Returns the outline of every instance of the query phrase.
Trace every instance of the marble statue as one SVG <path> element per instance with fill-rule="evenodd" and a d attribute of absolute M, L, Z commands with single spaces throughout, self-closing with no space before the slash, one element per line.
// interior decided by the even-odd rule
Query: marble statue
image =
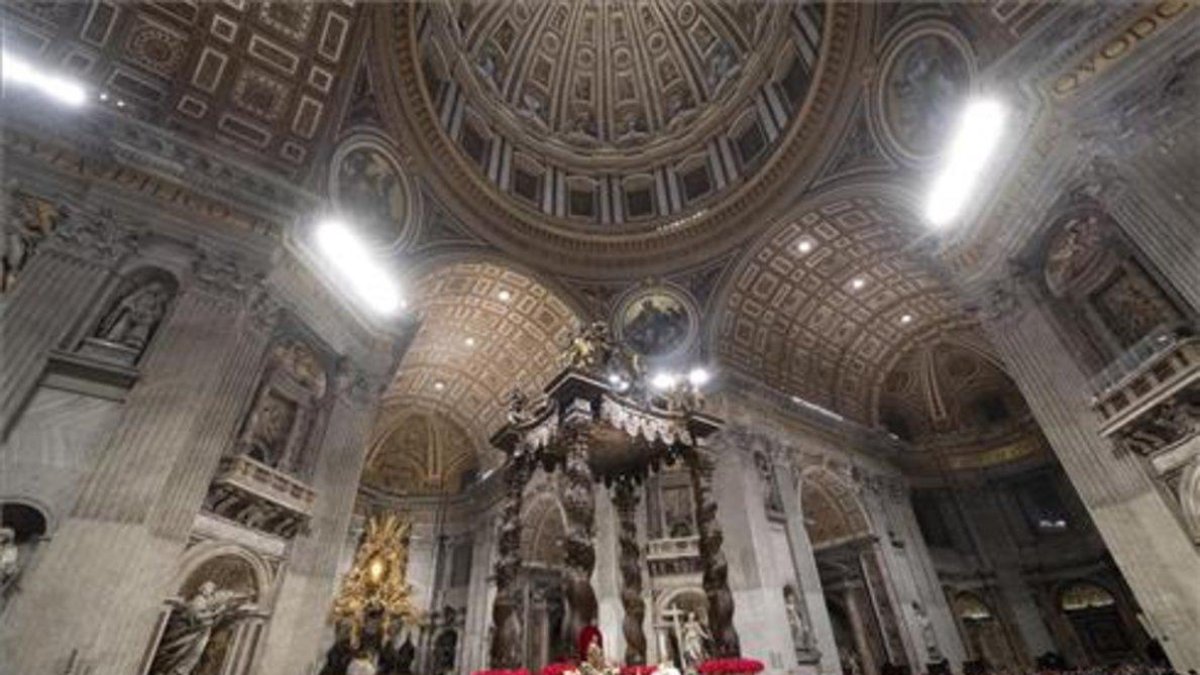
<path fill-rule="evenodd" d="M 286 402 L 264 391 L 248 421 L 245 435 L 245 439 L 249 446 L 249 453 L 251 457 L 272 467 L 276 467 L 281 459 L 292 423 L 293 411 Z"/>
<path fill-rule="evenodd" d="M 813 645 L 812 635 L 800 610 L 798 599 L 792 586 L 785 586 L 783 593 L 787 617 L 796 650 L 809 650 Z"/>
<path fill-rule="evenodd" d="M 150 336 L 165 313 L 172 294 L 166 285 L 158 281 L 151 281 L 137 287 L 120 300 L 99 323 L 95 336 L 106 341 L 123 345 L 139 351 L 143 350 L 147 344 Z"/>
<path fill-rule="evenodd" d="M 706 659 L 707 653 L 706 643 L 711 638 L 701 623 L 694 612 L 689 612 L 681 628 L 683 651 L 685 666 L 693 670 Z"/>
<path fill-rule="evenodd" d="M 16 535 L 14 529 L 7 527 L 0 527 L 0 592 L 7 588 L 17 575 L 19 571 L 19 551 L 16 541 Z"/>
<path fill-rule="evenodd" d="M 938 662 L 942 660 L 942 656 L 937 643 L 936 633 L 931 620 L 918 602 L 913 602 L 912 605 L 916 619 L 920 632 L 921 640 L 930 661 Z"/>
<path fill-rule="evenodd" d="M 249 595 L 221 589 L 211 580 L 202 583 L 195 595 L 185 602 L 170 601 L 174 608 L 171 614 L 149 671 L 149 675 L 192 675 L 201 662 L 215 630 L 220 626 L 240 620 L 249 614 L 249 607 L 245 602 L 251 599 Z"/>

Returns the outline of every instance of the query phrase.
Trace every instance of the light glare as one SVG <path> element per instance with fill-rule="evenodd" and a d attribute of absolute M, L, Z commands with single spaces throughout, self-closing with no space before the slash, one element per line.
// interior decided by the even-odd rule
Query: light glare
<path fill-rule="evenodd" d="M 39 69 L 32 64 L 8 52 L 1 52 L 0 72 L 4 83 L 35 88 L 45 96 L 75 108 L 81 106 L 87 101 L 87 93 L 81 85 L 70 79 Z"/>
<path fill-rule="evenodd" d="M 710 381 L 711 377 L 710 373 L 704 368 L 698 367 L 692 369 L 688 374 L 688 380 L 691 385 L 695 387 L 700 387 L 706 384 Z"/>
<path fill-rule="evenodd" d="M 402 304 L 397 289 L 385 271 L 373 258 L 368 250 L 354 234 L 342 222 L 328 221 L 318 227 L 316 235 L 318 245 L 337 271 L 349 284 L 360 298 L 373 310 L 382 314 L 390 314 L 400 308 Z"/>
<path fill-rule="evenodd" d="M 654 375 L 651 381 L 651 385 L 656 389 L 662 391 L 668 390 L 674 387 L 677 380 L 675 375 L 667 372 L 661 372 Z"/>
<path fill-rule="evenodd" d="M 945 166 L 935 180 L 928 197 L 925 216 L 934 227 L 945 227 L 959 215 L 973 192 L 987 162 L 995 150 L 1002 135 L 1006 113 L 1004 106 L 997 101 L 986 99 L 969 102 L 961 116 L 947 153 Z"/>

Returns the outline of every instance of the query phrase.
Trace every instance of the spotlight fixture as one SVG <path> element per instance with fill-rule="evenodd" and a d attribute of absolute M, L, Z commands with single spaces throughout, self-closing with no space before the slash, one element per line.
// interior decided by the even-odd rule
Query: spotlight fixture
<path fill-rule="evenodd" d="M 116 104 L 119 108 L 123 108 L 127 104 L 122 100 L 118 100 Z"/>
<path fill-rule="evenodd" d="M 865 286 L 866 282 L 864 278 L 860 277 L 855 277 L 857 278 L 852 279 L 850 285 L 853 290 L 860 290 Z"/>
<path fill-rule="evenodd" d="M 966 205 L 1003 133 L 1006 115 L 1005 107 L 999 102 L 989 99 L 977 99 L 968 102 L 961 115 L 945 156 L 945 163 L 935 180 L 927 200 L 925 213 L 930 225 L 936 228 L 946 227 L 959 216 Z"/>
<path fill-rule="evenodd" d="M 468 337 L 463 341 L 467 347 L 474 347 L 476 344 L 476 339 L 473 337 Z"/>
<path fill-rule="evenodd" d="M 656 389 L 661 391 L 665 391 L 673 388 L 677 382 L 677 378 L 674 374 L 666 372 L 659 372 L 652 377 L 651 382 L 651 386 Z"/>
<path fill-rule="evenodd" d="M 798 249 L 801 254 L 806 254 L 812 251 L 814 246 L 813 241 L 807 238 L 805 238 L 800 240 L 797 246 Z"/>
<path fill-rule="evenodd" d="M 443 391 L 446 387 L 445 383 L 441 381 L 435 381 L 433 384 L 433 388 L 437 391 Z"/>
<path fill-rule="evenodd" d="M 708 370 L 702 367 L 695 367 L 688 374 L 688 380 L 691 385 L 698 388 L 708 383 L 711 379 L 711 375 Z"/>
<path fill-rule="evenodd" d="M 320 224 L 316 231 L 316 241 L 320 249 L 338 273 L 370 308 L 380 314 L 392 314 L 403 306 L 399 293 L 391 278 L 353 231 L 344 224 L 334 219 Z"/>
<path fill-rule="evenodd" d="M 905 314 L 900 317 L 900 323 L 906 325 L 912 322 L 913 318 L 912 314 Z"/>
<path fill-rule="evenodd" d="M 0 55 L 0 77 L 6 85 L 23 86 L 36 90 L 45 96 L 71 107 L 80 107 L 88 101 L 88 95 L 83 86 L 76 81 L 40 67 L 5 50 Z"/>
<path fill-rule="evenodd" d="M 503 302 L 508 302 L 511 300 L 512 296 L 511 292 L 507 290 L 500 290 L 497 294 L 498 299 Z"/>

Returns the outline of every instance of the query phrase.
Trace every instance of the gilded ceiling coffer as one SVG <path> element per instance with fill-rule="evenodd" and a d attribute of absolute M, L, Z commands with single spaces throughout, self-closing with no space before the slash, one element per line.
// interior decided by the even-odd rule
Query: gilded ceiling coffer
<path fill-rule="evenodd" d="M 524 631 L 516 610 L 515 583 L 521 565 L 519 517 L 524 488 L 537 464 L 549 471 L 561 467 L 565 476 L 562 499 L 567 516 L 566 565 L 570 638 L 574 644 L 597 619 L 597 600 L 590 581 L 595 564 L 594 533 L 594 484 L 599 480 L 614 488 L 614 502 L 621 516 L 620 559 L 627 664 L 644 664 L 646 639 L 642 631 L 641 564 L 633 514 L 644 478 L 664 465 L 684 460 L 691 471 L 703 562 L 703 580 L 715 657 L 739 656 L 739 640 L 732 621 L 734 607 L 711 488 L 714 460 L 702 441 L 720 429 L 721 421 L 700 411 L 703 402 L 695 389 L 680 388 L 664 394 L 652 393 L 638 359 L 624 347 L 614 343 L 602 324 L 582 328 L 564 354 L 564 367 L 535 402 L 516 390 L 510 397 L 509 421 L 490 441 L 509 457 L 498 557 L 495 566 L 497 597 L 493 612 L 491 667 L 497 669 L 519 668 Z"/>

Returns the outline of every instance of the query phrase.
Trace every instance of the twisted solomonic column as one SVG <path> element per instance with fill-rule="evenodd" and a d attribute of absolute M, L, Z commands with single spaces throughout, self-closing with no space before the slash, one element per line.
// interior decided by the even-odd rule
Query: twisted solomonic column
<path fill-rule="evenodd" d="M 496 583 L 496 595 L 493 606 L 493 629 L 490 650 L 490 661 L 492 669 L 515 669 L 522 665 L 523 629 L 518 611 L 519 599 L 517 595 L 515 585 L 520 569 L 521 508 L 524 490 L 532 474 L 533 463 L 527 453 L 513 454 L 506 478 L 506 490 L 501 516 L 494 575 Z"/>
<path fill-rule="evenodd" d="M 563 503 L 567 521 L 566 552 L 567 595 L 570 612 L 568 628 L 572 640 L 577 640 L 584 627 L 594 624 L 597 616 L 597 599 L 591 584 L 591 577 L 595 566 L 593 473 L 588 462 L 590 435 L 584 420 L 570 420 L 568 426 Z"/>
<path fill-rule="evenodd" d="M 619 520 L 618 542 L 620 551 L 619 565 L 622 583 L 620 596 L 624 612 L 622 628 L 626 644 L 625 665 L 644 665 L 646 661 L 646 638 L 643 631 L 643 622 L 645 614 L 645 606 L 642 596 L 642 580 L 636 521 L 636 509 L 639 498 L 632 481 L 620 480 L 614 487 L 613 497 Z"/>
<path fill-rule="evenodd" d="M 716 518 L 717 506 L 711 494 L 711 485 L 715 464 L 713 458 L 705 451 L 697 449 L 690 453 L 688 461 L 692 479 L 693 495 L 699 533 L 699 549 L 702 561 L 702 584 L 707 598 L 709 627 L 714 643 L 714 656 L 719 658 L 740 657 L 740 642 L 732 620 L 734 608 L 733 598 L 728 583 L 728 566 L 722 550 L 723 535 Z"/>

